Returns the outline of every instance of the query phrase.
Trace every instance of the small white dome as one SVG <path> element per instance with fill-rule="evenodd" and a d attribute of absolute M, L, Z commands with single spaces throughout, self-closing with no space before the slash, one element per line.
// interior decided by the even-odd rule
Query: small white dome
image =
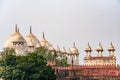
<path fill-rule="evenodd" d="M 86 53 L 87 52 L 91 52 L 92 50 L 89 44 L 88 42 L 88 44 L 85 48 Z"/>
<path fill-rule="evenodd" d="M 96 49 L 96 51 L 103 51 L 103 48 L 100 42 Z"/>
<path fill-rule="evenodd" d="M 109 47 L 108 46 L 108 51 L 115 51 L 115 49 L 112 43 L 111 43 Z"/>
<path fill-rule="evenodd" d="M 73 43 L 73 47 L 70 49 L 73 54 L 78 54 L 79 53 L 77 47 L 76 49 L 75 43 Z"/>

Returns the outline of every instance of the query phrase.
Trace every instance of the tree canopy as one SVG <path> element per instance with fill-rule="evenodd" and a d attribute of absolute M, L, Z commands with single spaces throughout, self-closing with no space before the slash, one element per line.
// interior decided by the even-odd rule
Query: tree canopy
<path fill-rule="evenodd" d="M 3 79 L 6 80 L 56 80 L 56 77 L 54 69 L 52 69 L 48 64 L 47 66 L 47 61 L 45 57 L 43 57 L 45 56 L 40 54 L 45 54 L 46 52 L 46 50 L 42 48 L 40 48 L 38 52 L 37 50 L 31 53 L 29 53 L 26 55 L 22 56 L 18 56 L 14 55 L 14 51 L 12 55 L 12 51 L 11 50 L 11 54 L 6 54 L 3 56 L 5 57 L 0 60 L 0 66 L 3 68 L 1 68 L 2 70 L 0 74 Z"/>

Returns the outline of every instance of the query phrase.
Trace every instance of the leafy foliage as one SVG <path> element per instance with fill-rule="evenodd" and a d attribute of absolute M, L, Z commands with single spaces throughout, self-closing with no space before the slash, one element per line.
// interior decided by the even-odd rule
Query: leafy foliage
<path fill-rule="evenodd" d="M 43 47 L 38 47 L 40 48 L 36 48 L 34 52 L 40 54 L 45 58 L 46 58 L 47 61 L 53 61 L 54 59 L 54 55 L 49 51 Z"/>
<path fill-rule="evenodd" d="M 62 59 L 57 59 L 57 66 L 68 66 L 67 61 L 67 59 L 65 58 L 60 58 Z"/>
<path fill-rule="evenodd" d="M 43 47 L 41 47 L 37 48 L 34 52 L 35 52 L 39 54 L 43 55 L 43 57 L 45 57 L 47 61 L 54 61 L 54 56 L 51 52 L 47 50 Z M 67 60 L 66 56 L 63 56 L 63 58 L 61 53 L 61 59 L 57 59 L 56 61 L 56 65 L 59 66 L 68 66 L 67 61 Z M 55 56 L 58 57 L 58 54 Z"/>
<path fill-rule="evenodd" d="M 53 73 L 55 73 L 54 69 L 53 69 L 49 66 L 48 66 L 46 62 L 48 61 L 45 59 L 45 55 L 42 56 L 41 54 L 45 54 L 46 52 L 46 50 L 42 48 L 41 48 L 37 50 L 40 50 L 38 51 L 36 50 L 35 52 L 29 53 L 27 55 L 23 56 L 16 56 L 12 54 L 12 53 L 8 55 L 0 60 L 0 65 L 2 68 L 1 77 L 5 80 L 56 80 L 56 75 Z"/>

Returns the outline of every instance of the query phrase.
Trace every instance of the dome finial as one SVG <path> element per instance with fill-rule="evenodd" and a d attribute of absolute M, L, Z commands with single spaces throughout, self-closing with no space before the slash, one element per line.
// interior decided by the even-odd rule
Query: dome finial
<path fill-rule="evenodd" d="M 75 46 L 75 42 L 73 42 L 73 46 Z"/>
<path fill-rule="evenodd" d="M 30 33 L 32 33 L 32 26 L 30 26 Z"/>
<path fill-rule="evenodd" d="M 19 27 L 17 31 L 19 34 Z"/>
<path fill-rule="evenodd" d="M 101 45 L 101 42 L 99 42 L 99 45 Z"/>
<path fill-rule="evenodd" d="M 43 38 L 45 38 L 44 33 L 43 31 Z"/>
<path fill-rule="evenodd" d="M 111 45 L 114 45 L 112 43 L 111 41 Z"/>
<path fill-rule="evenodd" d="M 15 24 L 15 32 L 17 32 L 17 24 Z"/>
<path fill-rule="evenodd" d="M 88 43 L 89 48 L 90 46 L 88 41 Z"/>

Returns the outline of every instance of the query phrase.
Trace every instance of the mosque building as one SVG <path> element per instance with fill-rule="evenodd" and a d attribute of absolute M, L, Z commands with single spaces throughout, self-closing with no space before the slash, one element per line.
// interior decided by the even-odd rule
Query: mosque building
<path fill-rule="evenodd" d="M 13 33 L 6 41 L 4 47 L 4 49 L 11 48 L 13 48 L 15 51 L 16 55 L 23 55 L 27 52 L 33 52 L 36 48 L 41 47 L 41 46 L 46 48 L 47 50 L 55 52 L 54 51 L 60 56 L 56 57 L 59 58 L 59 59 L 65 57 L 67 57 L 67 60 L 68 64 L 71 64 L 72 57 L 74 60 L 74 64 L 77 65 L 79 64 L 79 54 L 78 50 L 75 45 L 75 42 L 73 45 L 71 49 L 70 48 L 70 53 L 67 53 L 66 49 L 63 47 L 63 48 L 61 51 L 59 47 L 56 48 L 58 49 L 54 49 L 52 45 L 53 44 L 51 44 L 47 41 L 45 37 L 44 32 L 43 33 L 42 39 L 39 41 L 36 37 L 32 32 L 31 25 L 30 27 L 30 31 L 25 38 L 23 37 L 19 31 L 19 27 L 18 29 L 16 24 L 15 28 L 15 32 L 13 32 Z"/>
<path fill-rule="evenodd" d="M 97 56 L 94 56 L 90 53 L 92 53 L 92 49 L 89 43 L 87 45 L 85 48 L 86 56 L 84 58 L 84 63 L 83 65 L 79 65 L 79 58 L 80 54 L 77 48 L 75 43 L 73 43 L 73 45 L 67 52 L 64 46 L 63 49 L 60 49 L 58 45 L 57 48 L 55 48 L 47 41 L 45 37 L 44 32 L 43 33 L 42 39 L 39 41 L 40 40 L 36 38 L 32 32 L 32 30 L 30 26 L 30 31 L 27 35 L 26 37 L 23 37 L 19 31 L 19 27 L 18 29 L 16 24 L 15 28 L 15 32 L 6 40 L 4 47 L 4 49 L 11 48 L 15 49 L 16 55 L 23 55 L 27 52 L 32 52 L 37 48 L 43 46 L 41 47 L 45 47 L 45 48 L 53 53 L 56 53 L 58 56 L 54 58 L 62 59 L 60 58 L 66 57 L 67 59 L 67 63 L 70 65 L 67 67 L 63 67 L 51 66 L 56 69 L 56 74 L 58 75 L 60 80 L 71 80 L 73 76 L 77 78 L 73 80 L 76 80 L 110 80 L 120 80 L 120 67 L 118 66 L 116 66 L 116 58 L 114 54 L 115 50 L 115 49 L 112 43 L 109 46 L 107 50 L 108 50 L 108 55 L 106 56 L 103 55 L 103 52 L 104 50 L 100 42 L 96 49 L 97 53 Z"/>

